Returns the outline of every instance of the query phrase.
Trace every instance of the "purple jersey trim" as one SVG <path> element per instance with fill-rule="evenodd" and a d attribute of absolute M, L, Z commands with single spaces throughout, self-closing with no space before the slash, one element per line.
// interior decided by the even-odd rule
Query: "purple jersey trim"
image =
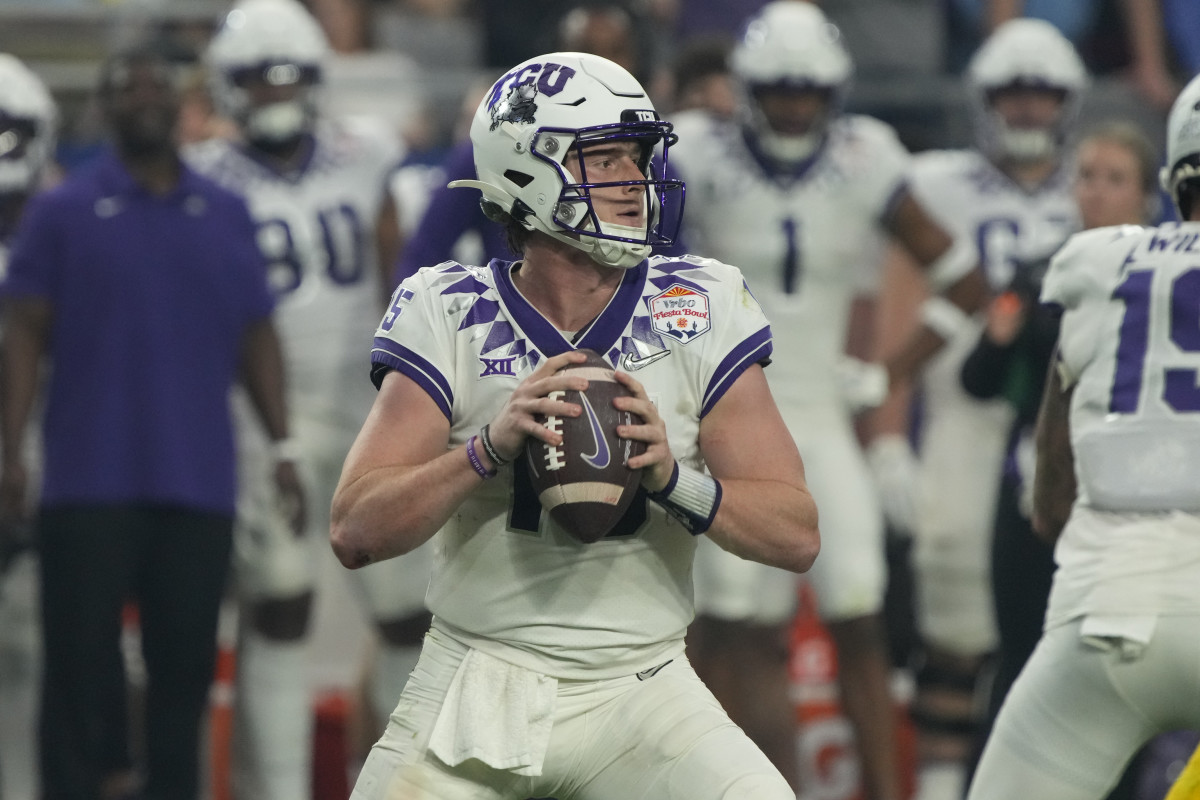
<path fill-rule="evenodd" d="M 376 337 L 372 355 L 372 365 L 371 377 L 377 388 L 381 385 L 384 376 L 388 370 L 395 370 L 407 376 L 426 391 L 449 421 L 453 402 L 453 391 L 448 381 L 431 363 L 407 348 L 385 337 Z"/>
<path fill-rule="evenodd" d="M 740 375 L 751 365 L 768 361 L 773 350 L 770 326 L 766 326 L 747 338 L 727 355 L 717 367 L 706 391 L 704 403 L 700 415 L 702 419 L 729 389 Z"/>
<path fill-rule="evenodd" d="M 493 272 L 495 285 L 508 315 L 542 354 L 549 357 L 577 348 L 589 348 L 603 355 L 619 344 L 621 336 L 640 303 L 649 265 L 644 261 L 637 267 L 626 270 L 621 283 L 610 302 L 573 345 L 565 339 L 559 331 L 517 291 L 511 280 L 511 262 L 493 260 L 489 265 Z"/>

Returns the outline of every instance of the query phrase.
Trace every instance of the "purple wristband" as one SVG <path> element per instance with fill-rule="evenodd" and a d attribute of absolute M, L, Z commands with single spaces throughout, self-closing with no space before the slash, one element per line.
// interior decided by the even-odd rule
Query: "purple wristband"
<path fill-rule="evenodd" d="M 475 446 L 478 437 L 474 435 L 467 440 L 466 447 L 467 456 L 473 468 L 481 478 L 486 479 L 492 478 L 496 475 L 495 471 L 489 471 L 485 468 L 477 454 Z"/>

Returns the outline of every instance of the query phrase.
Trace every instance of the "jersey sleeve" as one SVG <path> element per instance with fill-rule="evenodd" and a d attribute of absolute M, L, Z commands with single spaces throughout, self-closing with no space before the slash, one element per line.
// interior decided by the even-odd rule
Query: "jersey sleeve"
<path fill-rule="evenodd" d="M 714 309 L 720 316 L 714 315 L 714 340 L 708 343 L 710 349 L 706 356 L 705 384 L 702 393 L 701 417 L 705 416 L 719 401 L 745 370 L 754 365 L 769 363 L 773 350 L 773 341 L 769 322 L 738 268 L 721 264 L 723 275 L 720 303 Z"/>
<path fill-rule="evenodd" d="M 1078 307 L 1083 300 L 1091 294 L 1108 292 L 1111 281 L 1113 269 L 1098 269 L 1101 264 L 1108 265 L 1115 260 L 1109 246 L 1117 240 L 1141 231 L 1138 226 L 1120 226 L 1090 230 L 1073 235 L 1052 258 L 1042 285 L 1041 303 L 1061 307 L 1065 312 Z"/>
<path fill-rule="evenodd" d="M 388 308 L 376 332 L 371 355 L 371 378 L 378 389 L 388 371 L 395 370 L 405 375 L 427 392 L 448 420 L 452 418 L 454 362 L 453 332 L 448 330 L 447 316 L 429 279 L 438 270 L 430 268 L 422 270 L 399 285 L 393 294 Z"/>
<path fill-rule="evenodd" d="M 912 158 L 892 128 L 884 123 L 869 117 L 851 117 L 854 122 L 856 155 L 863 159 L 862 168 L 856 171 L 856 186 L 861 193 L 862 202 L 874 218 L 882 221 L 887 219 L 907 184 L 907 176 Z"/>

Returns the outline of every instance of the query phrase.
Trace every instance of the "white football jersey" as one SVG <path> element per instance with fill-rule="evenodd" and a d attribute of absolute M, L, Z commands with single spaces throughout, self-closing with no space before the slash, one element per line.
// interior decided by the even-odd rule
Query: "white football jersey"
<path fill-rule="evenodd" d="M 671 449 L 681 463 L 703 468 L 697 440 L 701 419 L 748 366 L 770 357 L 771 329 L 737 269 L 708 259 L 655 257 L 630 270 L 604 312 L 570 342 L 521 296 L 510 278 L 511 263 L 493 260 L 488 267 L 467 267 L 452 261 L 422 270 L 399 286 L 378 330 L 372 357 L 377 382 L 391 368 L 402 372 L 425 389 L 450 421 L 450 447 L 460 447 L 494 417 L 515 388 L 543 359 L 576 347 L 592 349 L 641 381 L 666 422 Z M 588 680 L 627 675 L 678 652 L 693 614 L 692 562 L 696 544 L 692 535 L 640 492 L 625 517 L 608 537 L 590 545 L 580 544 L 543 513 L 521 459 L 478 488 L 437 535 L 434 572 L 426 603 L 437 617 L 477 649 L 552 676 Z"/>
<path fill-rule="evenodd" d="M 243 196 L 258 227 L 259 246 L 269 262 L 269 277 L 279 298 L 274 319 L 283 346 L 291 412 L 358 428 L 371 401 L 369 393 L 362 394 L 362 354 L 369 349 L 373 325 L 383 305 L 375 233 L 388 176 L 401 155 L 399 143 L 387 130 L 367 119 L 323 120 L 314 132 L 315 146 L 308 162 L 294 174 L 282 174 L 237 143 L 226 140 L 210 140 L 188 149 L 187 160 L 200 172 Z"/>
<path fill-rule="evenodd" d="M 1200 468 L 1200 223 L 1166 223 L 1153 229 L 1130 226 L 1099 229 L 1078 234 L 1055 256 L 1044 283 L 1042 300 L 1063 307 L 1059 357 L 1065 385 L 1075 385 L 1070 411 L 1070 426 L 1078 488 L 1077 503 L 1055 551 L 1059 569 L 1047 626 L 1081 614 L 1114 615 L 1193 613 L 1200 604 L 1200 488 L 1196 480 Z"/>
<path fill-rule="evenodd" d="M 826 142 L 815 157 L 792 173 L 773 172 L 756 158 L 737 124 L 719 122 L 705 115 L 686 113 L 675 119 L 679 141 L 669 152 L 687 185 L 685 236 L 694 251 L 740 267 L 770 320 L 775 337 L 788 345 L 769 374 L 773 393 L 782 407 L 798 404 L 841 404 L 836 368 L 844 351 L 850 306 L 855 296 L 876 290 L 886 234 L 879 225 L 901 187 L 910 158 L 890 127 L 869 117 L 843 114 L 832 122 Z"/>
<path fill-rule="evenodd" d="M 1071 169 L 1063 165 L 1034 191 L 1026 191 L 978 152 L 971 150 L 925 152 L 914 157 L 910 177 L 912 191 L 925 209 L 951 234 L 975 244 L 990 285 L 995 290 L 1007 289 L 1019 263 L 1032 263 L 1049 258 L 1081 225 L 1070 182 Z"/>
<path fill-rule="evenodd" d="M 1060 305 L 1065 310 L 1060 337 L 1060 359 L 1066 379 L 1077 383 L 1071 408 L 1071 428 L 1082 504 L 1107 510 L 1152 512 L 1179 509 L 1200 512 L 1200 384 L 1200 270 L 1196 255 L 1200 250 L 1200 223 L 1168 223 L 1153 229 L 1127 226 L 1090 231 L 1073 237 L 1054 259 L 1043 288 L 1043 301 Z"/>
<path fill-rule="evenodd" d="M 915 197 L 940 225 L 957 238 L 974 244 L 992 290 L 1000 291 L 1010 286 L 1019 265 L 1046 261 L 1081 224 L 1070 184 L 1070 169 L 1063 166 L 1035 191 L 1026 191 L 978 152 L 966 150 L 927 152 L 914 157 L 909 182 Z M 1012 412 L 1005 402 L 978 403 L 967 396 L 962 388 L 959 376 L 963 360 L 978 342 L 983 323 L 977 321 L 938 353 L 923 372 L 922 382 L 928 407 L 934 415 L 942 405 L 961 406 L 966 404 L 989 416 L 992 425 L 1006 435 Z"/>

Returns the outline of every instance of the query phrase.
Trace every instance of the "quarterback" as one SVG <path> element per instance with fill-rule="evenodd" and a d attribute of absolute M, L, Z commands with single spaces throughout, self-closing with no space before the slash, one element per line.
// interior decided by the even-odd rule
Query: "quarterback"
<path fill-rule="evenodd" d="M 683 186 L 666 178 L 652 148 L 675 140 L 632 75 L 606 59 L 581 53 L 554 53 L 515 66 L 486 93 L 471 124 L 479 188 L 488 216 L 503 223 L 522 260 L 476 267 L 450 262 L 423 269 L 399 286 L 376 334 L 372 363 L 380 394 L 345 464 L 333 507 L 332 545 L 344 564 L 357 567 L 407 552 L 432 538 L 437 552 L 427 601 L 435 617 L 416 670 L 358 779 L 352 798 L 608 798 L 792 800 L 788 782 L 726 714 L 692 670 L 683 651 L 684 634 L 693 616 L 691 570 L 697 539 L 708 538 L 739 555 L 800 573 L 811 566 L 818 550 L 817 511 L 805 484 L 802 464 L 762 377 L 772 349 L 770 327 L 737 269 L 708 259 L 649 257 L 650 247 L 672 240 Z M 589 546 L 574 539 L 540 508 L 520 459 L 529 436 L 558 446 L 562 437 L 537 422 L 534 415 L 577 416 L 582 407 L 552 398 L 559 389 L 586 389 L 586 379 L 555 372 L 585 358 L 576 348 L 594 349 L 620 370 L 617 379 L 633 393 L 613 402 L 645 423 L 618 427 L 617 434 L 648 445 L 628 466 L 642 471 L 642 493 L 608 536 Z M 674 313 L 683 297 L 691 314 Z"/>

